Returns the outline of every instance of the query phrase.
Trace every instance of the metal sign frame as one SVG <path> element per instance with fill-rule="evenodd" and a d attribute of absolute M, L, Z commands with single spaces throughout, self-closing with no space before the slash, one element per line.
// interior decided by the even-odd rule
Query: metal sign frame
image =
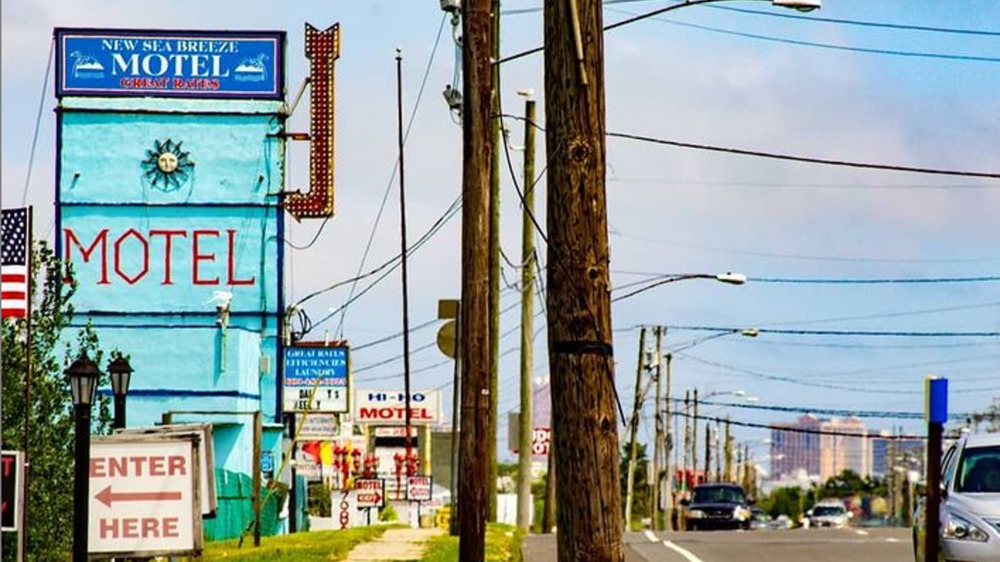
<path fill-rule="evenodd" d="M 202 510 L 202 517 L 211 519 L 217 515 L 218 505 L 216 483 L 214 470 L 215 464 L 213 428 L 211 423 L 193 423 L 189 424 L 173 424 L 158 426 L 135 428 L 127 428 L 116 430 L 115 435 L 199 435 L 198 445 L 201 450 L 199 458 L 201 474 L 206 480 L 201 482 L 200 487 Z"/>
<path fill-rule="evenodd" d="M 204 547 L 204 534 L 202 518 L 195 515 L 202 512 L 201 503 L 200 470 L 191 470 L 192 498 L 193 513 L 192 518 L 193 548 L 189 550 L 158 550 L 89 552 L 89 557 L 122 558 L 149 558 L 171 556 L 187 556 L 200 557 Z M 158 443 L 184 441 L 191 442 L 191 466 L 200 466 L 199 449 L 200 434 L 194 432 L 179 434 L 119 434 L 111 436 L 93 436 L 91 445 L 126 443 Z M 90 489 L 88 503 L 92 503 L 94 499 L 94 490 Z"/>
<path fill-rule="evenodd" d="M 384 478 L 356 478 L 354 487 L 357 504 L 358 509 L 384 508 L 386 504 L 386 482 Z M 358 485 L 363 482 L 377 482 L 380 487 L 380 502 L 377 504 L 362 504 L 361 499 L 361 492 Z"/>
<path fill-rule="evenodd" d="M 23 477 L 24 471 L 23 452 L 11 450 L 2 450 L 3 457 L 13 456 L 14 478 L 13 486 L 14 494 L 12 515 L 13 513 L 13 526 L 4 526 L 0 528 L 4 532 L 20 532 L 21 514 L 23 507 Z M 4 479 L 5 483 L 8 479 L 5 475 Z"/>
<path fill-rule="evenodd" d="M 166 97 L 228 99 L 252 99 L 283 100 L 285 93 L 285 53 L 286 33 L 282 31 L 260 31 L 133 29 L 69 28 L 60 27 L 54 30 L 56 53 L 55 91 L 58 98 L 66 96 L 133 97 Z M 268 81 L 272 86 L 266 90 L 238 89 L 231 88 L 227 90 L 155 88 L 144 87 L 128 88 L 119 83 L 119 87 L 83 87 L 70 85 L 67 79 L 67 66 L 77 75 L 81 70 L 102 74 L 97 78 L 103 78 L 104 67 L 93 54 L 73 50 L 67 54 L 69 39 L 103 39 L 127 38 L 137 41 L 185 41 L 222 43 L 227 41 L 262 42 L 272 42 L 271 55 L 272 63 L 264 68 L 271 68 L 272 76 Z M 197 79 L 194 71 L 198 69 L 192 60 L 192 72 L 190 77 L 181 79 Z M 248 59 L 240 64 L 253 66 L 252 61 Z M 136 72 L 140 71 L 140 63 L 136 60 Z M 66 59 L 77 54 L 73 63 Z M 255 77 L 245 82 L 259 82 Z M 136 78 L 151 79 L 148 75 Z M 231 81 L 242 82 L 233 76 Z M 183 66 L 182 62 L 174 62 L 178 66 Z M 91 67 L 81 68 L 89 63 Z M 179 51 L 176 55 L 186 54 Z"/>
<path fill-rule="evenodd" d="M 414 475 L 406 477 L 406 485 L 405 489 L 407 501 L 415 501 L 419 502 L 428 501 L 432 501 L 433 497 L 433 476 L 428 474 L 426 475 Z M 423 479 L 426 478 L 428 483 L 427 488 L 427 493 L 426 497 L 412 497 L 410 481 L 414 478 L 419 478 Z"/>

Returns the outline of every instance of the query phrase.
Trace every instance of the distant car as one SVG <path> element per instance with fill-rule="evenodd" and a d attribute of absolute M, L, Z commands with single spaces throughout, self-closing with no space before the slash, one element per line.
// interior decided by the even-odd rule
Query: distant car
<path fill-rule="evenodd" d="M 790 529 L 794 527 L 794 521 L 787 515 L 781 514 L 774 519 L 771 523 L 772 528 L 781 529 Z"/>
<path fill-rule="evenodd" d="M 760 530 L 772 528 L 773 520 L 770 515 L 759 508 L 753 507 L 751 510 L 750 523 L 749 527 L 752 529 L 758 529 Z"/>
<path fill-rule="evenodd" d="M 995 562 L 1000 560 L 1000 433 L 966 436 L 947 450 L 942 462 L 942 498 L 940 508 L 940 531 L 941 559 L 968 562 Z M 925 514 L 924 502 L 919 502 L 914 515 L 913 541 L 915 559 L 919 562 L 925 562 L 924 545 Z"/>
<path fill-rule="evenodd" d="M 853 514 L 847 510 L 843 504 L 839 502 L 820 502 L 807 512 L 806 515 L 810 528 L 820 528 L 824 527 L 843 528 L 847 526 L 849 521 Z"/>
<path fill-rule="evenodd" d="M 687 507 L 685 520 L 688 530 L 721 529 L 749 529 L 751 516 L 750 506 L 753 502 L 747 498 L 747 494 L 741 486 L 730 484 L 704 484 L 695 487 L 691 499 L 681 501 Z"/>

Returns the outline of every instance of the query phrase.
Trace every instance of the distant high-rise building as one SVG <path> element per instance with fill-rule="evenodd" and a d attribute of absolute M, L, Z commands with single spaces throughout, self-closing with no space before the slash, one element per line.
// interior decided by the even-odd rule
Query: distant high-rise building
<path fill-rule="evenodd" d="M 864 477 L 871 476 L 871 448 L 867 430 L 862 420 L 855 417 L 841 418 L 836 417 L 820 422 L 820 428 L 824 433 L 819 436 L 820 458 L 819 475 L 823 481 L 841 473 L 845 470 L 850 470 Z"/>
<path fill-rule="evenodd" d="M 772 424 L 771 463 L 772 478 L 778 479 L 792 475 L 798 470 L 805 470 L 808 475 L 818 475 L 823 481 L 848 469 L 864 477 L 872 474 L 872 451 L 867 429 L 862 421 L 856 417 L 823 419 L 807 413 L 791 423 Z"/>
<path fill-rule="evenodd" d="M 771 437 L 771 478 L 776 479 L 791 476 L 798 470 L 803 470 L 809 475 L 816 475 L 820 473 L 820 434 L 814 433 L 820 429 L 821 420 L 810 414 L 799 417 L 795 422 L 774 424 Z"/>

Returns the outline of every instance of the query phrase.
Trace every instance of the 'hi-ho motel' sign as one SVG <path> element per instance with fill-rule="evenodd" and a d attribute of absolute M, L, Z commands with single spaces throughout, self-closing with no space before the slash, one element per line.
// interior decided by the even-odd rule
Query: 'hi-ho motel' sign
<path fill-rule="evenodd" d="M 405 393 L 397 390 L 368 390 L 358 389 L 355 394 L 353 405 L 354 421 L 359 424 L 382 425 L 404 425 L 406 420 Z M 422 390 L 410 392 L 410 417 L 411 425 L 428 425 L 439 423 L 441 418 L 441 392 L 437 390 Z"/>

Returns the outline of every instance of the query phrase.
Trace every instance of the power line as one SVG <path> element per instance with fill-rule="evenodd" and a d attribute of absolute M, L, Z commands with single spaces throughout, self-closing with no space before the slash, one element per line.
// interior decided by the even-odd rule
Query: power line
<path fill-rule="evenodd" d="M 793 15 L 775 12 L 766 12 L 728 6 L 712 5 L 708 8 L 755 15 L 788 19 L 799 21 L 809 21 L 865 27 L 899 30 L 986 36 L 1000 36 L 1000 32 L 984 30 L 978 30 L 954 28 L 945 28 L 907 24 L 898 24 L 878 22 L 872 22 L 822 17 L 810 15 Z"/>
<path fill-rule="evenodd" d="M 996 179 L 1000 179 L 1000 173 L 994 172 L 981 172 L 905 166 L 805 157 L 778 153 L 748 150 L 729 147 L 691 143 L 631 134 L 612 132 L 608 131 L 606 135 L 610 137 L 662 145 L 748 156 L 824 165 L 891 171 L 967 177 L 978 177 Z"/>
<path fill-rule="evenodd" d="M 849 386 L 826 383 L 805 381 L 799 378 L 790 376 L 774 375 L 753 370 L 712 361 L 686 353 L 681 353 L 677 355 L 702 364 L 719 368 L 731 372 L 771 381 L 791 383 L 795 385 L 829 389 L 843 391 L 876 394 L 915 395 L 923 394 L 923 390 L 906 390 L 873 388 L 866 384 L 862 386 Z M 949 392 L 953 394 L 966 394 L 998 391 L 1000 387 L 979 387 L 964 389 L 950 389 Z"/>
<path fill-rule="evenodd" d="M 760 328 L 756 330 L 761 334 L 774 334 L 820 336 L 849 336 L 872 337 L 931 337 L 940 338 L 963 337 L 985 337 L 989 338 L 1000 337 L 1000 332 L 996 331 L 900 331 L 878 330 L 815 330 L 793 329 Z M 689 325 L 667 325 L 667 329 L 673 330 L 719 332 L 731 332 L 743 328 Z"/>
<path fill-rule="evenodd" d="M 34 159 L 36 151 L 44 103 L 51 69 L 53 60 L 55 41 L 50 41 L 50 47 L 42 89 L 40 96 L 33 138 L 29 154 L 28 164 L 22 196 L 21 206 L 26 205 L 28 191 L 32 174 Z"/>
<path fill-rule="evenodd" d="M 719 423 L 727 423 L 734 426 L 752 428 L 767 429 L 773 431 L 822 435 L 868 439 L 903 440 L 925 440 L 926 436 L 900 434 L 884 435 L 869 433 L 857 433 L 806 428 L 773 424 L 762 424 L 712 416 L 696 415 L 679 410 L 671 413 L 675 416 L 688 418 L 697 421 L 701 420 L 712 421 Z"/>
<path fill-rule="evenodd" d="M 404 146 L 407 142 L 419 108 L 435 55 L 437 51 L 444 26 L 448 16 L 443 14 L 436 36 L 435 40 L 421 83 L 407 126 L 402 142 Z M 363 269 L 372 246 L 374 238 L 386 205 L 388 197 L 399 169 L 400 162 L 398 157 L 394 163 L 381 203 L 367 241 L 358 269 L 358 273 Z M 342 334 L 343 325 L 346 314 L 347 307 L 344 305 L 338 324 L 337 332 Z M 351 302 L 356 287 L 356 283 L 351 286 L 347 302 Z"/>
<path fill-rule="evenodd" d="M 767 283 L 790 284 L 862 284 L 866 285 L 875 284 L 934 284 L 967 283 L 995 282 L 1000 281 L 1000 276 L 979 276 L 974 277 L 928 278 L 872 278 L 868 279 L 862 278 L 791 278 L 769 277 L 747 277 L 748 282 Z"/>
<path fill-rule="evenodd" d="M 743 403 L 730 403 L 707 400 L 699 400 L 699 405 L 705 405 L 763 411 L 810 414 L 846 417 L 892 419 L 923 420 L 926 415 L 922 412 L 845 409 L 837 409 L 801 406 L 786 406 Z M 949 419 L 963 420 L 972 415 L 967 413 L 950 413 Z M 684 398 L 671 398 L 670 400 L 676 403 L 684 403 Z"/>
<path fill-rule="evenodd" d="M 918 190 L 993 190 L 1000 189 L 1000 184 L 911 184 L 861 183 L 813 183 L 795 182 L 791 183 L 773 182 L 727 181 L 715 181 L 692 179 L 650 178 L 611 176 L 606 181 L 624 183 L 648 183 L 687 186 L 734 187 L 789 189 L 827 189 L 870 190 L 897 190 L 901 191 Z"/>
<path fill-rule="evenodd" d="M 1000 261 L 1000 257 L 946 258 L 913 259 L 897 258 L 882 258 L 862 256 L 841 256 L 798 254 L 778 253 L 728 248 L 670 241 L 626 234 L 612 228 L 610 232 L 612 236 L 681 248 L 685 248 L 709 252 L 770 258 L 830 262 L 871 263 L 960 263 L 993 262 Z M 662 274 L 655 272 L 644 272 L 616 271 L 611 273 L 621 273 L 653 276 Z"/>
<path fill-rule="evenodd" d="M 944 53 L 921 52 L 874 48 L 857 47 L 792 39 L 745 32 L 709 26 L 656 17 L 646 16 L 657 22 L 727 35 L 764 41 L 801 46 L 848 52 L 917 58 L 923 58 L 970 62 L 1000 63 L 1000 58 Z M 609 11 L 625 14 L 633 13 L 609 8 Z M 624 21 L 631 23 L 636 20 L 631 19 Z M 611 25 L 605 29 L 612 29 Z"/>

